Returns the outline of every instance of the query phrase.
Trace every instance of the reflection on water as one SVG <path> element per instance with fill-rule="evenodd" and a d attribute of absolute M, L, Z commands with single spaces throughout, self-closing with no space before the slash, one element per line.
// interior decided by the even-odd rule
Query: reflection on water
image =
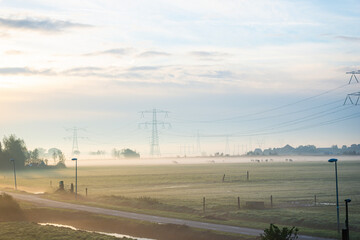
<path fill-rule="evenodd" d="M 135 237 L 127 235 L 120 234 L 116 233 L 109 233 L 93 231 L 82 230 L 80 231 L 92 232 L 105 235 L 111 236 L 119 238 L 124 238 L 124 237 L 133 239 L 138 240 L 153 240 L 155 239 L 141 238 Z M 68 228 L 74 230 L 81 230 L 69 225 L 56 224 L 52 223 L 37 223 L 40 225 L 47 226 L 52 226 Z"/>

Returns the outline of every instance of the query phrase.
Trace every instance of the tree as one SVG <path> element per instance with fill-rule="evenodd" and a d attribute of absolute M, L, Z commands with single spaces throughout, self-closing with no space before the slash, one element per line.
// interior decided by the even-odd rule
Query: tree
<path fill-rule="evenodd" d="M 24 140 L 18 138 L 14 135 L 10 135 L 9 137 L 4 136 L 3 143 L 4 147 L 1 153 L 1 159 L 0 164 L 3 169 L 8 169 L 12 167 L 9 162 L 10 159 L 14 159 L 17 167 L 19 168 L 23 168 L 25 166 L 25 162 L 28 158 L 29 156 Z"/>
<path fill-rule="evenodd" d="M 122 149 L 121 154 L 124 158 L 140 158 L 140 154 L 135 151 L 132 150 L 128 148 L 126 149 Z"/>
<path fill-rule="evenodd" d="M 290 229 L 286 227 L 282 228 L 282 230 L 280 230 L 280 228 L 273 224 L 270 224 L 270 227 L 264 230 L 264 234 L 261 234 L 260 237 L 261 240 L 294 240 L 298 239 L 298 233 L 299 229 L 295 227 L 293 227 Z"/>
<path fill-rule="evenodd" d="M 54 162 L 55 163 L 56 163 L 56 159 L 62 154 L 62 151 L 60 149 L 54 148 L 50 148 L 48 151 L 48 156 L 51 156 L 53 158 Z"/>

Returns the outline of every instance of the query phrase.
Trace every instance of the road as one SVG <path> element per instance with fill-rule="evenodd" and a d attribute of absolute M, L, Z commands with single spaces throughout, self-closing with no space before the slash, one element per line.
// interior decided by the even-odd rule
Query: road
<path fill-rule="evenodd" d="M 225 225 L 209 223 L 187 220 L 172 218 L 165 217 L 155 216 L 144 214 L 134 213 L 116 210 L 95 207 L 77 204 L 68 203 L 41 198 L 40 196 L 36 195 L 14 193 L 10 192 L 5 192 L 8 194 L 19 200 L 31 202 L 43 207 L 57 208 L 75 210 L 82 211 L 99 214 L 114 216 L 125 218 L 133 219 L 155 223 L 162 224 L 168 224 L 185 225 L 190 227 L 202 229 L 213 230 L 223 232 L 233 233 L 247 235 L 255 236 L 259 236 L 264 231 L 256 229 L 241 227 Z M 322 238 L 302 235 L 300 235 L 298 240 L 331 240 L 327 238 Z"/>

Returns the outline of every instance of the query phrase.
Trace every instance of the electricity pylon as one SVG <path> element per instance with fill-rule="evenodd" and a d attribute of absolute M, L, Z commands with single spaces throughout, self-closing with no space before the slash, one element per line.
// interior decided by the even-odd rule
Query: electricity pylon
<path fill-rule="evenodd" d="M 80 153 L 78 145 L 78 138 L 82 138 L 83 137 L 78 137 L 78 130 L 85 130 L 85 129 L 75 127 L 66 129 L 68 131 L 72 131 L 73 133 L 72 137 L 68 137 L 73 140 L 72 151 L 72 155 L 79 155 Z"/>
<path fill-rule="evenodd" d="M 345 100 L 343 105 L 347 105 L 346 104 L 349 99 L 349 102 L 353 105 L 358 105 L 359 103 L 360 96 L 360 92 L 354 92 L 356 93 L 347 94 L 347 96 Z M 354 99 L 354 101 L 352 100 Z M 353 96 L 353 99 L 352 98 Z"/>
<path fill-rule="evenodd" d="M 143 125 L 146 127 L 151 124 L 152 129 L 152 133 L 150 147 L 150 155 L 153 156 L 160 156 L 159 137 L 158 129 L 158 125 L 161 125 L 164 129 L 166 126 L 171 127 L 171 124 L 167 122 L 161 121 L 158 120 L 158 114 L 164 114 L 165 119 L 166 117 L 167 119 L 169 111 L 165 111 L 156 109 L 154 109 L 150 111 L 142 111 L 140 112 L 143 118 L 145 113 L 152 113 L 152 121 L 142 122 L 144 123 L 139 123 L 139 126 Z"/>
<path fill-rule="evenodd" d="M 346 104 L 349 99 L 349 102 L 353 105 L 358 105 L 360 97 L 360 92 L 355 92 L 353 93 L 347 94 L 347 97 L 346 97 L 343 105 L 347 105 Z M 356 74 L 360 74 L 360 70 L 358 70 L 356 71 L 346 72 L 346 74 L 351 74 L 350 80 L 349 81 L 349 85 L 354 77 L 357 83 L 359 83 L 359 81 L 356 76 Z M 354 98 L 354 102 L 353 100 Z"/>
<path fill-rule="evenodd" d="M 360 70 L 356 71 L 346 72 L 346 74 L 351 74 L 350 81 L 349 79 L 349 84 L 350 84 L 354 76 L 354 78 L 358 84 L 359 82 L 359 81 L 356 76 L 356 74 L 360 74 Z"/>

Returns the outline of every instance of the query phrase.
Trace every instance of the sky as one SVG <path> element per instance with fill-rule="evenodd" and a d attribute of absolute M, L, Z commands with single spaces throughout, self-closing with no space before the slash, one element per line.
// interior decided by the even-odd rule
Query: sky
<path fill-rule="evenodd" d="M 360 107 L 344 102 L 348 94 L 360 91 L 354 78 L 349 85 L 350 75 L 345 72 L 360 70 L 360 1 L 256 1 L 230 0 L 183 1 L 174 0 L 130 1 L 90 0 L 84 1 L 0 0 L 0 137 L 14 134 L 24 140 L 29 149 L 40 147 L 47 149 L 54 147 L 61 148 L 70 158 L 73 142 L 73 129 L 77 128 L 79 150 L 85 155 L 91 151 L 130 148 L 139 151 L 142 156 L 148 156 L 153 136 L 153 109 L 157 109 L 158 140 L 162 156 L 210 154 L 221 152 L 232 154 L 242 153 L 257 148 L 279 147 L 289 144 L 294 146 L 311 144 L 321 147 L 360 144 Z"/>

